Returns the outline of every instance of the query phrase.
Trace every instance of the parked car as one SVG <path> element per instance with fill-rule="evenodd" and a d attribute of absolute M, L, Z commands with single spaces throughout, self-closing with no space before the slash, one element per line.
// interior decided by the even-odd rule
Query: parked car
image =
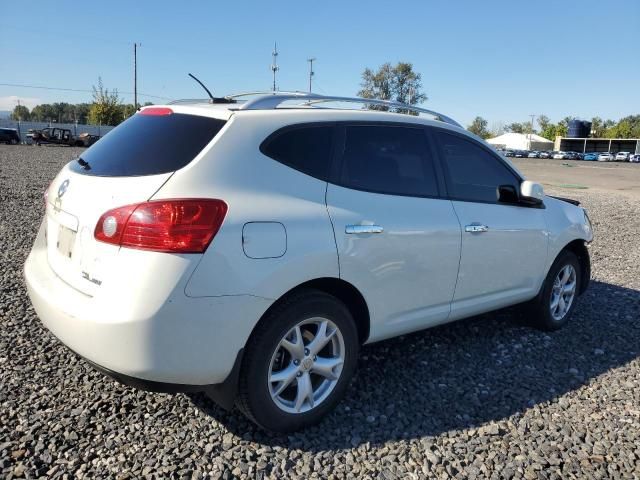
<path fill-rule="evenodd" d="M 49 127 L 41 130 L 30 130 L 28 134 L 34 144 L 38 145 L 47 144 L 54 144 L 71 146 L 84 147 L 90 146 L 97 141 L 100 137 L 96 135 L 91 135 L 87 133 L 83 133 L 78 136 L 74 136 L 69 129 Z"/>
<path fill-rule="evenodd" d="M 567 156 L 566 152 L 558 151 L 556 153 L 555 151 L 552 157 L 554 159 L 566 159 L 567 157 Z"/>
<path fill-rule="evenodd" d="M 547 151 L 543 151 L 539 153 L 539 158 L 541 158 L 548 159 L 552 157 L 552 152 Z"/>
<path fill-rule="evenodd" d="M 640 154 L 634 154 L 630 155 L 629 161 L 635 163 L 640 163 Z"/>
<path fill-rule="evenodd" d="M 581 158 L 581 154 L 577 152 L 570 151 L 565 153 L 564 159 L 575 160 L 580 160 Z"/>
<path fill-rule="evenodd" d="M 291 431 L 316 423 L 337 404 L 349 387 L 361 345 L 524 302 L 535 326 L 552 331 L 565 325 L 590 278 L 589 254 L 585 244 L 592 240 L 591 222 L 579 202 L 544 195 L 542 185 L 527 180 L 509 161 L 448 117 L 412 116 L 389 112 L 308 107 L 319 95 L 270 93 L 247 99 L 144 107 L 62 169 L 45 192 L 46 212 L 24 270 L 29 296 L 41 321 L 62 342 L 95 367 L 125 383 L 157 391 L 204 391 L 227 409 L 236 404 L 253 422 L 268 430 Z M 390 108 L 417 109 L 406 105 L 377 101 Z M 370 105 L 372 100 L 348 99 Z"/>
<path fill-rule="evenodd" d="M 630 152 L 618 152 L 615 156 L 615 160 L 618 161 L 629 161 L 629 158 L 631 154 Z"/>
<path fill-rule="evenodd" d="M 599 154 L 596 152 L 593 152 L 589 153 L 585 153 L 583 157 L 583 160 L 588 161 L 594 161 L 598 160 L 598 158 Z"/>
<path fill-rule="evenodd" d="M 511 150 L 509 149 L 504 151 L 504 156 L 507 157 L 514 157 L 515 153 L 514 150 Z"/>
<path fill-rule="evenodd" d="M 539 152 L 537 151 L 530 151 L 527 156 L 529 158 L 539 158 Z"/>
<path fill-rule="evenodd" d="M 0 143 L 3 143 L 15 145 L 20 143 L 20 137 L 16 129 L 8 128 L 0 128 Z"/>
<path fill-rule="evenodd" d="M 606 161 L 606 162 L 610 161 L 614 161 L 615 158 L 613 154 L 609 152 L 603 152 L 605 153 L 600 153 L 598 156 L 598 161 Z"/>
<path fill-rule="evenodd" d="M 517 158 L 527 158 L 529 152 L 525 150 L 515 150 L 514 153 L 514 157 Z"/>

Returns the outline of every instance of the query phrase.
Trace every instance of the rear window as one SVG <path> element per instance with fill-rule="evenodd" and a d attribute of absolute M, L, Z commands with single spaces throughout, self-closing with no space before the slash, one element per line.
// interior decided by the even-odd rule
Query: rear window
<path fill-rule="evenodd" d="M 172 172 L 185 166 L 192 161 L 215 136 L 224 125 L 225 121 L 207 117 L 174 113 L 169 115 L 144 115 L 137 113 L 107 134 L 82 154 L 79 161 L 72 163 L 71 170 L 78 173 L 96 176 L 143 176 Z"/>

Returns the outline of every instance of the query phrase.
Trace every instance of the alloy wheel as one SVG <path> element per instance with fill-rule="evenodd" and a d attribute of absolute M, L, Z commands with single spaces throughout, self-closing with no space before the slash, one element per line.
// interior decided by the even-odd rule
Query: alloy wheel
<path fill-rule="evenodd" d="M 270 395 L 277 407 L 288 413 L 298 414 L 306 412 L 320 405 L 329 395 L 339 381 L 345 359 L 345 345 L 343 336 L 336 324 L 327 318 L 313 317 L 300 322 L 288 331 L 278 344 L 272 356 L 267 379 Z"/>
<path fill-rule="evenodd" d="M 566 315 L 570 309 L 576 293 L 577 281 L 577 277 L 575 269 L 571 264 L 567 264 L 559 271 L 554 281 L 551 293 L 550 311 L 552 318 L 556 321 L 562 320 Z"/>

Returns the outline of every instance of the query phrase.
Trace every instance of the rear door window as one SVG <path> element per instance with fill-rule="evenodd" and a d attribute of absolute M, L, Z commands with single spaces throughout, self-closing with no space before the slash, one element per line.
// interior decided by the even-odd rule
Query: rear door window
<path fill-rule="evenodd" d="M 344 186 L 355 189 L 379 193 L 409 196 L 438 196 L 437 180 L 432 157 L 425 132 L 422 128 L 382 125 L 354 125 L 345 127 L 345 142 L 339 176 L 339 183 Z"/>
<path fill-rule="evenodd" d="M 328 123 L 323 125 L 312 125 L 288 127 L 276 132 L 261 145 L 262 153 L 281 163 L 301 172 L 322 180 L 327 180 L 332 148 L 333 125 Z"/>
<path fill-rule="evenodd" d="M 161 174 L 175 171 L 189 164 L 216 135 L 226 122 L 222 120 L 201 116 L 173 113 L 165 115 L 148 115 L 137 113 L 108 133 L 80 156 L 81 161 L 72 163 L 71 169 L 75 172 L 88 175 L 117 177 L 122 176 L 140 176 Z"/>

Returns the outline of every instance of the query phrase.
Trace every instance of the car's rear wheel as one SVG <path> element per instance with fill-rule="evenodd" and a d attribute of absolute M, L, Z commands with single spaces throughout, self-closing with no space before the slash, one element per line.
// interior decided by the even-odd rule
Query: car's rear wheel
<path fill-rule="evenodd" d="M 539 295 L 528 306 L 530 319 L 535 326 L 541 329 L 550 331 L 559 329 L 567 323 L 575 307 L 581 280 L 581 271 L 578 259 L 573 252 L 566 250 L 559 254 L 549 271 Z"/>
<path fill-rule="evenodd" d="M 254 422 L 265 429 L 282 432 L 294 431 L 316 423 L 338 403 L 344 394 L 355 369 L 359 345 L 357 332 L 352 316 L 344 304 L 332 296 L 316 290 L 304 290 L 295 294 L 273 309 L 260 323 L 247 345 L 239 387 L 238 406 Z"/>

